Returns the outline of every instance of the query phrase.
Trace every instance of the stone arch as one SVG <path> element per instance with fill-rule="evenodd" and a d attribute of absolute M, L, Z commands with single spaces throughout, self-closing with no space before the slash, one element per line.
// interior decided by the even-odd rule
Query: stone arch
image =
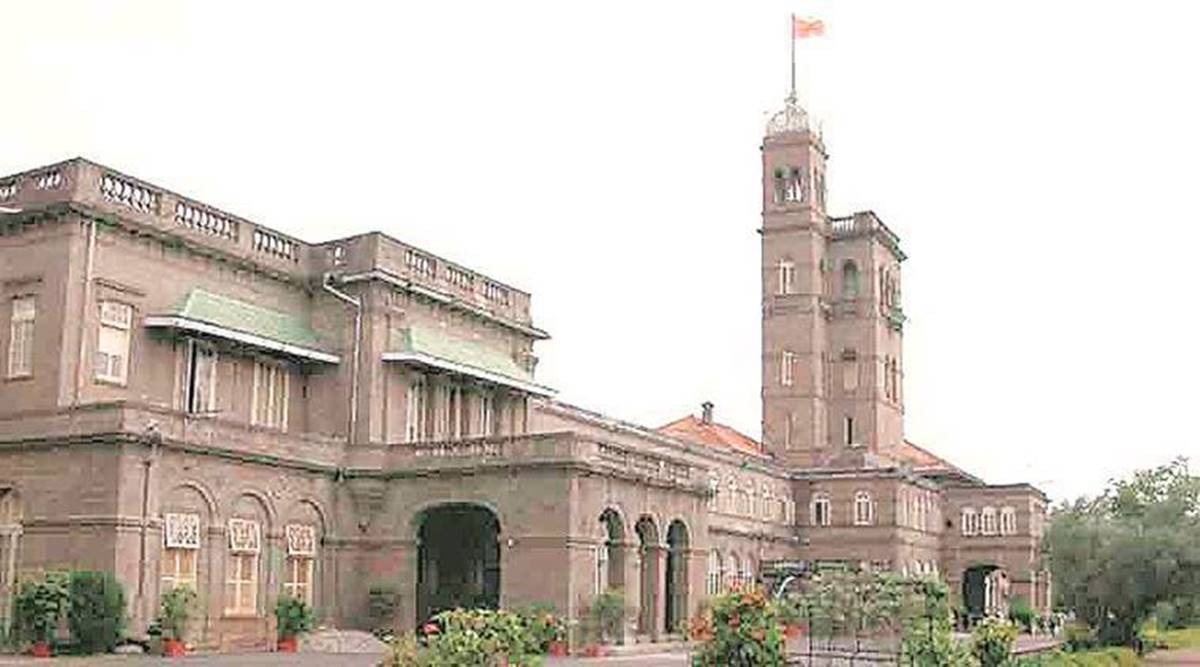
<path fill-rule="evenodd" d="M 231 496 L 224 518 L 235 518 L 239 513 L 246 514 L 257 514 L 263 524 L 264 535 L 278 526 L 279 520 L 278 513 L 268 495 L 255 489 L 245 489 Z"/>
<path fill-rule="evenodd" d="M 624 575 L 625 567 L 625 544 L 627 540 L 627 531 L 625 521 L 619 509 L 611 506 L 605 508 L 599 516 L 598 525 L 600 533 L 600 541 L 597 547 L 596 578 L 596 593 L 601 593 L 607 590 L 625 587 Z"/>
<path fill-rule="evenodd" d="M 202 502 L 207 515 L 202 518 L 210 522 L 214 522 L 218 521 L 218 504 L 214 494 L 209 490 L 207 486 L 200 482 L 195 480 L 183 480 L 172 487 L 164 497 L 164 503 L 168 503 L 174 498 L 178 496 L 181 490 L 190 490 L 194 492 Z"/>
<path fill-rule="evenodd" d="M 681 625 L 686 624 L 689 594 L 689 555 L 691 544 L 690 532 L 685 522 L 678 518 L 671 521 L 668 527 L 666 540 L 667 552 L 665 576 L 666 580 L 664 616 L 668 633 L 681 630 Z"/>
<path fill-rule="evenodd" d="M 989 616 L 1007 617 L 1010 590 L 1008 576 L 1004 568 L 996 563 L 971 561 L 963 571 L 961 583 L 962 606 L 970 623 Z"/>
<path fill-rule="evenodd" d="M 269 538 L 278 530 L 278 514 L 268 497 L 257 490 L 247 489 L 231 496 L 224 516 L 226 535 L 224 554 L 224 585 L 219 587 L 225 615 L 263 615 L 267 613 L 269 605 L 274 603 L 274 595 L 278 586 L 270 565 L 275 561 Z"/>
<path fill-rule="evenodd" d="M 440 611 L 457 607 L 474 608 L 498 608 L 500 600 L 501 571 L 500 550 L 501 517 L 483 503 L 467 502 L 451 502 L 424 506 L 412 519 L 417 527 L 418 564 L 415 593 L 418 619 L 421 623 Z"/>
<path fill-rule="evenodd" d="M 444 506 L 473 506 L 488 511 L 497 519 L 499 535 L 503 535 L 504 526 L 508 523 L 507 518 L 496 503 L 489 500 L 471 499 L 456 499 L 443 498 L 427 500 L 406 508 L 405 513 L 409 515 L 407 526 L 407 535 L 411 540 L 419 541 L 421 527 L 427 513 L 431 510 Z"/>

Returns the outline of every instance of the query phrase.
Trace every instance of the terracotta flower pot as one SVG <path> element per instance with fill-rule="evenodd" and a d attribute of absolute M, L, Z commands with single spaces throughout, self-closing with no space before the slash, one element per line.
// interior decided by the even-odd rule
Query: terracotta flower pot
<path fill-rule="evenodd" d="M 163 639 L 163 655 L 167 657 L 182 657 L 186 655 L 186 650 L 184 642 L 178 639 Z"/>
<path fill-rule="evenodd" d="M 286 638 L 280 638 L 277 643 L 277 651 L 285 653 L 296 653 L 298 649 L 298 641 L 296 637 L 288 637 Z"/>
<path fill-rule="evenodd" d="M 52 655 L 52 651 L 48 642 L 38 641 L 33 644 L 31 651 L 31 656 L 38 658 L 50 658 Z"/>
<path fill-rule="evenodd" d="M 789 624 L 785 626 L 785 637 L 788 639 L 796 639 L 802 636 L 803 632 L 802 626 L 795 624 Z"/>
<path fill-rule="evenodd" d="M 564 657 L 568 655 L 568 652 L 566 643 L 561 641 L 549 641 L 548 651 L 549 655 L 555 657 Z"/>
<path fill-rule="evenodd" d="M 596 644 L 590 644 L 584 648 L 584 655 L 587 657 L 605 657 L 606 653 L 607 653 L 604 646 Z"/>

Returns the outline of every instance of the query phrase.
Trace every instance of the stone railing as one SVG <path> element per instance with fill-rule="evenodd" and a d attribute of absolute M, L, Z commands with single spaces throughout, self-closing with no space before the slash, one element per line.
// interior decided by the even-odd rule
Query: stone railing
<path fill-rule="evenodd" d="M 123 434 L 133 438 L 149 438 L 156 433 L 164 447 L 203 451 L 234 459 L 272 463 L 279 461 L 331 470 L 340 465 L 345 449 L 344 440 L 312 434 L 292 433 L 250 426 L 246 423 L 218 417 L 193 415 L 159 406 L 121 402 L 104 404 L 89 404 L 77 408 L 16 415 L 12 418 L 0 420 L 0 441 L 42 438 L 50 441 L 73 438 L 91 439 L 86 436 Z"/>
<path fill-rule="evenodd" d="M 874 234 L 879 241 L 899 256 L 900 259 L 904 259 L 906 255 L 900 250 L 900 238 L 872 211 L 863 211 L 850 216 L 829 218 L 829 228 L 833 238 L 844 238 L 852 236 Z"/>
<path fill-rule="evenodd" d="M 351 453 L 356 468 L 381 467 L 386 470 L 423 469 L 446 469 L 492 465 L 503 467 L 533 462 L 590 465 L 626 476 L 696 489 L 705 489 L 706 477 L 686 462 L 579 435 L 574 432 L 562 432 L 485 437 L 460 440 L 397 444 L 377 449 L 374 453 Z"/>
<path fill-rule="evenodd" d="M 299 240 L 129 176 L 84 160 L 78 159 L 0 179 L 0 203 L 11 208 L 32 208 L 58 203 L 75 202 L 132 222 L 148 226 L 283 272 L 296 273 L 307 269 L 307 246 Z"/>

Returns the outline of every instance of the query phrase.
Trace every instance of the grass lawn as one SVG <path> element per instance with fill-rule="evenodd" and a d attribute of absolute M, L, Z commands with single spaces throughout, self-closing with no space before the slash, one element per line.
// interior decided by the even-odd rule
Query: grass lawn
<path fill-rule="evenodd" d="M 1191 627 L 1186 629 L 1163 631 L 1159 631 L 1151 629 L 1146 631 L 1145 635 L 1148 643 L 1153 646 L 1163 646 L 1169 649 L 1200 649 L 1200 627 Z"/>

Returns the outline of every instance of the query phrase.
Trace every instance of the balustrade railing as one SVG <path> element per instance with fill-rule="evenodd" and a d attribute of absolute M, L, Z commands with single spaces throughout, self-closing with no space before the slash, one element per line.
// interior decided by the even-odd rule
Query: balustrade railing
<path fill-rule="evenodd" d="M 259 253 L 294 262 L 299 260 L 299 244 L 281 235 L 260 229 L 255 229 L 253 237 L 253 249 Z"/>
<path fill-rule="evenodd" d="M 149 213 L 157 213 L 161 194 L 151 189 L 115 175 L 106 173 L 101 177 L 100 186 L 100 193 L 107 200 L 140 212 Z"/>
<path fill-rule="evenodd" d="M 199 232 L 225 239 L 234 241 L 238 240 L 238 223 L 224 215 L 207 209 L 197 204 L 184 200 L 178 200 L 175 206 L 174 218 L 177 224 Z"/>

